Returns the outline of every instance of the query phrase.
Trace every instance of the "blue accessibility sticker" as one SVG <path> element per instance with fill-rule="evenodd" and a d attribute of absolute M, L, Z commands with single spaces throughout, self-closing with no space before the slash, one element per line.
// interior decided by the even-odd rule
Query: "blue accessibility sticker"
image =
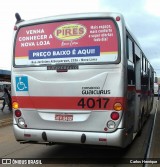
<path fill-rule="evenodd" d="M 16 91 L 28 91 L 28 77 L 26 76 L 20 76 L 15 78 L 16 80 Z"/>

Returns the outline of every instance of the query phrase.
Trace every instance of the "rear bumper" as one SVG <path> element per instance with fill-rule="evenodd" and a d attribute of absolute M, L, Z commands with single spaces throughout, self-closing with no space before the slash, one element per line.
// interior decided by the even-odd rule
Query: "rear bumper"
<path fill-rule="evenodd" d="M 127 142 L 129 138 L 125 134 L 125 130 L 123 129 L 117 129 L 115 132 L 111 133 L 91 132 L 87 132 L 83 131 L 79 132 L 73 131 L 66 131 L 48 130 L 28 129 L 22 129 L 17 126 L 18 125 L 13 125 L 14 133 L 16 140 L 22 142 L 34 142 L 47 144 L 48 143 L 59 143 L 78 144 L 97 145 L 103 145 L 117 147 L 125 147 Z"/>

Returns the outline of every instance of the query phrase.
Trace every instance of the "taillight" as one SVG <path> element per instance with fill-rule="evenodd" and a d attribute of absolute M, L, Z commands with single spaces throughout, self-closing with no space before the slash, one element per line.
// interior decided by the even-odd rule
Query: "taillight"
<path fill-rule="evenodd" d="M 16 110 L 15 113 L 16 118 L 17 117 L 21 117 L 22 114 L 20 110 Z"/>
<path fill-rule="evenodd" d="M 17 102 L 13 102 L 12 105 L 13 109 L 18 109 L 19 107 L 19 106 Z"/>
<path fill-rule="evenodd" d="M 22 126 L 25 126 L 25 120 L 23 118 L 19 118 L 18 120 L 18 124 Z"/>
<path fill-rule="evenodd" d="M 119 113 L 117 112 L 112 112 L 111 115 L 111 119 L 114 120 L 118 120 L 119 118 Z"/>
<path fill-rule="evenodd" d="M 27 124 L 25 122 L 24 118 L 20 117 L 19 119 L 18 117 L 18 126 L 22 128 L 27 128 Z"/>
<path fill-rule="evenodd" d="M 115 111 L 119 111 L 123 109 L 122 104 L 120 103 L 115 103 L 113 107 Z"/>
<path fill-rule="evenodd" d="M 114 129 L 116 126 L 115 122 L 110 120 L 110 121 L 107 122 L 107 127 L 110 129 Z"/>

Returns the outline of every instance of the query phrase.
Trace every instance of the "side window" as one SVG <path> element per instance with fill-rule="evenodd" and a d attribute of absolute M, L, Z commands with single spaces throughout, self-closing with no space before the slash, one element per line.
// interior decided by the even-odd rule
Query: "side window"
<path fill-rule="evenodd" d="M 142 54 L 142 67 L 141 80 L 142 85 L 146 85 L 145 86 L 149 85 L 149 77 L 148 79 L 149 74 L 149 70 L 148 67 L 149 69 L 148 62 L 148 61 L 143 53 Z"/>
<path fill-rule="evenodd" d="M 134 61 L 133 56 L 133 43 L 129 37 L 127 37 L 127 56 L 128 60 L 131 60 L 129 61 L 134 62 L 133 59 Z"/>
<path fill-rule="evenodd" d="M 134 43 L 134 53 L 140 60 L 141 58 L 141 51 L 137 44 Z"/>
<path fill-rule="evenodd" d="M 127 51 L 126 49 L 127 53 L 127 60 L 128 58 L 127 64 L 128 62 L 127 71 L 128 85 L 135 85 L 135 72 L 134 57 L 133 46 L 134 42 L 127 36 L 127 49 L 126 47 Z"/>
<path fill-rule="evenodd" d="M 146 61 L 144 55 L 143 57 L 143 70 L 145 73 L 146 69 Z"/>
<path fill-rule="evenodd" d="M 148 60 L 146 58 L 146 72 L 148 76 Z"/>
<path fill-rule="evenodd" d="M 143 55 L 141 51 L 141 75 L 143 75 Z"/>
<path fill-rule="evenodd" d="M 148 72 L 148 61 L 143 54 L 143 70 L 144 74 L 147 74 Z"/>
<path fill-rule="evenodd" d="M 150 67 L 150 85 L 152 91 L 154 88 L 154 71 L 152 67 Z"/>

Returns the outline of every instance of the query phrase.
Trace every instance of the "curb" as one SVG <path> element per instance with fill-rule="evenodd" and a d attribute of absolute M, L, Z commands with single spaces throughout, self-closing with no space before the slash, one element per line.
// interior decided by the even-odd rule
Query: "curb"
<path fill-rule="evenodd" d="M 0 120 L 0 127 L 2 127 L 10 125 L 13 123 L 13 119 L 11 118 L 8 118 Z"/>

